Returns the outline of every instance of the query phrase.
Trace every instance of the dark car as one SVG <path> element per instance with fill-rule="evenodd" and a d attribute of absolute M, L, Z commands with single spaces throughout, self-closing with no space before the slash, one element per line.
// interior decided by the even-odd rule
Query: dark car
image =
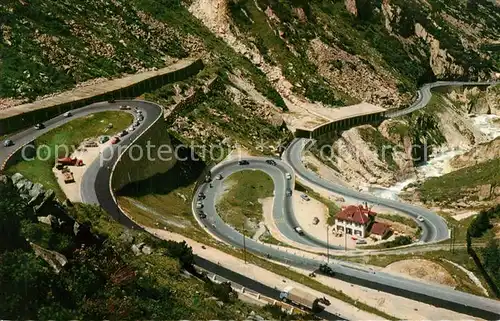
<path fill-rule="evenodd" d="M 205 219 L 207 216 L 203 211 L 199 211 L 199 216 L 201 219 Z"/>
<path fill-rule="evenodd" d="M 13 141 L 9 139 L 5 140 L 3 143 L 4 147 L 8 147 L 14 145 Z"/>
<path fill-rule="evenodd" d="M 266 160 L 266 163 L 271 165 L 275 166 L 278 164 L 273 160 Z"/>
<path fill-rule="evenodd" d="M 114 103 L 117 101 L 115 99 L 112 99 L 108 100 L 108 103 Z"/>
<path fill-rule="evenodd" d="M 36 130 L 40 130 L 45 128 L 45 125 L 41 123 L 37 123 L 34 127 Z"/>
<path fill-rule="evenodd" d="M 201 191 L 198 195 L 198 199 L 201 200 L 205 199 L 206 197 L 206 195 L 202 192 Z"/>
<path fill-rule="evenodd" d="M 240 160 L 239 163 L 239 165 L 249 165 L 249 162 L 246 160 Z"/>

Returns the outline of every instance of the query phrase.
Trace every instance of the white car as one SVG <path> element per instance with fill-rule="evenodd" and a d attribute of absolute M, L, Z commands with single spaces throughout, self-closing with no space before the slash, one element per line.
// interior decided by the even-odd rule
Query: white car
<path fill-rule="evenodd" d="M 63 116 L 66 117 L 71 117 L 72 115 L 72 113 L 68 111 L 69 112 L 64 113 Z"/>
<path fill-rule="evenodd" d="M 196 204 L 196 208 L 198 209 L 202 209 L 203 207 L 203 203 L 200 201 L 199 200 Z"/>
<path fill-rule="evenodd" d="M 118 108 L 121 110 L 129 110 L 132 108 L 130 106 L 126 105 L 122 105 Z"/>
<path fill-rule="evenodd" d="M 292 177 L 290 173 L 286 173 L 285 176 L 287 180 L 290 180 Z"/>
<path fill-rule="evenodd" d="M 309 196 L 305 194 L 301 194 L 301 198 L 305 200 L 306 201 L 310 201 L 310 200 Z"/>
<path fill-rule="evenodd" d="M 297 227 L 294 228 L 294 229 L 299 235 L 303 235 L 304 233 L 302 229 L 302 228 L 297 226 Z"/>
<path fill-rule="evenodd" d="M 417 220 L 421 222 L 425 221 L 425 218 L 423 216 L 419 215 L 417 218 Z"/>
<path fill-rule="evenodd" d="M 217 181 L 218 180 L 222 180 L 223 178 L 224 177 L 220 174 L 216 176 Z"/>

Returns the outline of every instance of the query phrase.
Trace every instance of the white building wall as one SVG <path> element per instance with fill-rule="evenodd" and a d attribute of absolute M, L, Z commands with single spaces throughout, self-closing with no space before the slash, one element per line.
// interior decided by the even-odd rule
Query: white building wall
<path fill-rule="evenodd" d="M 351 235 L 358 236 L 362 238 L 366 237 L 366 226 L 364 225 L 348 221 L 345 221 L 336 219 L 335 222 L 335 227 L 337 231 L 342 231 L 344 234 L 347 229 L 351 229 L 352 231 Z"/>

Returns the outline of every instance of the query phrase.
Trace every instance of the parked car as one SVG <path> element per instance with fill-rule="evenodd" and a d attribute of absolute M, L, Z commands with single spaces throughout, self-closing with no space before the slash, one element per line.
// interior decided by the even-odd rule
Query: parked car
<path fill-rule="evenodd" d="M 3 147 L 8 147 L 14 145 L 13 141 L 9 139 L 8 139 L 6 140 L 5 140 L 3 144 L 5 146 Z"/>
<path fill-rule="evenodd" d="M 310 200 L 309 196 L 305 194 L 301 194 L 301 198 L 305 200 L 306 201 L 310 201 Z"/>
<path fill-rule="evenodd" d="M 278 164 L 273 160 L 266 160 L 266 163 L 270 165 L 276 166 Z"/>
<path fill-rule="evenodd" d="M 200 201 L 199 200 L 196 204 L 196 208 L 199 209 L 203 208 L 203 203 Z"/>
<path fill-rule="evenodd" d="M 144 119 L 144 117 L 141 113 L 138 117 L 139 122 L 140 121 L 143 121 Z"/>
<path fill-rule="evenodd" d="M 118 108 L 121 110 L 129 110 L 132 108 L 130 106 L 126 105 L 122 105 Z"/>
<path fill-rule="evenodd" d="M 356 241 L 356 244 L 360 245 L 365 244 L 367 244 L 367 241 L 363 239 L 360 239 Z"/>
<path fill-rule="evenodd" d="M 287 189 L 286 192 L 286 196 L 291 196 L 292 194 L 292 190 L 291 189 Z"/>
<path fill-rule="evenodd" d="M 36 130 L 40 130 L 45 128 L 45 125 L 42 123 L 37 123 L 34 127 Z"/>
<path fill-rule="evenodd" d="M 200 210 L 199 212 L 199 216 L 201 219 L 205 219 L 207 216 L 204 212 Z"/>
<path fill-rule="evenodd" d="M 292 177 L 290 173 L 286 173 L 285 176 L 287 180 L 290 180 Z"/>
<path fill-rule="evenodd" d="M 300 235 L 304 235 L 304 230 L 303 232 L 302 228 L 297 226 L 297 227 L 294 228 L 295 231 Z"/>
<path fill-rule="evenodd" d="M 101 136 L 99 139 L 99 143 L 102 144 L 106 143 L 110 138 L 109 136 Z"/>
<path fill-rule="evenodd" d="M 72 115 L 72 113 L 68 111 L 69 112 L 64 113 L 63 116 L 66 117 L 71 117 Z"/>
<path fill-rule="evenodd" d="M 239 163 L 239 165 L 249 165 L 249 162 L 246 160 L 240 160 Z"/>
<path fill-rule="evenodd" d="M 425 218 L 423 216 L 419 215 L 417 218 L 417 220 L 421 222 L 425 221 Z"/>
<path fill-rule="evenodd" d="M 116 136 L 111 139 L 111 144 L 118 144 L 116 143 L 120 142 L 120 138 Z"/>
<path fill-rule="evenodd" d="M 123 137 L 127 135 L 129 133 L 125 130 L 124 129 L 121 133 L 120 131 L 120 136 Z"/>
<path fill-rule="evenodd" d="M 198 200 L 202 200 L 206 198 L 206 195 L 202 192 L 201 191 L 198 195 Z"/>
<path fill-rule="evenodd" d="M 220 174 L 216 176 L 217 181 L 218 180 L 222 180 L 223 178 L 224 177 Z"/>
<path fill-rule="evenodd" d="M 114 103 L 117 101 L 115 99 L 112 99 L 108 100 L 108 103 Z"/>

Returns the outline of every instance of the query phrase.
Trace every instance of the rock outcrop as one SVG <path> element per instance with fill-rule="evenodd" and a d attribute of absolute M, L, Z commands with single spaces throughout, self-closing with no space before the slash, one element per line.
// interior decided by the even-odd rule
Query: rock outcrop
<path fill-rule="evenodd" d="M 450 162 L 450 166 L 455 170 L 460 169 L 465 167 L 469 167 L 495 158 L 500 158 L 500 137 L 492 141 L 480 144 L 474 147 L 469 151 L 461 155 L 454 157 Z"/>

